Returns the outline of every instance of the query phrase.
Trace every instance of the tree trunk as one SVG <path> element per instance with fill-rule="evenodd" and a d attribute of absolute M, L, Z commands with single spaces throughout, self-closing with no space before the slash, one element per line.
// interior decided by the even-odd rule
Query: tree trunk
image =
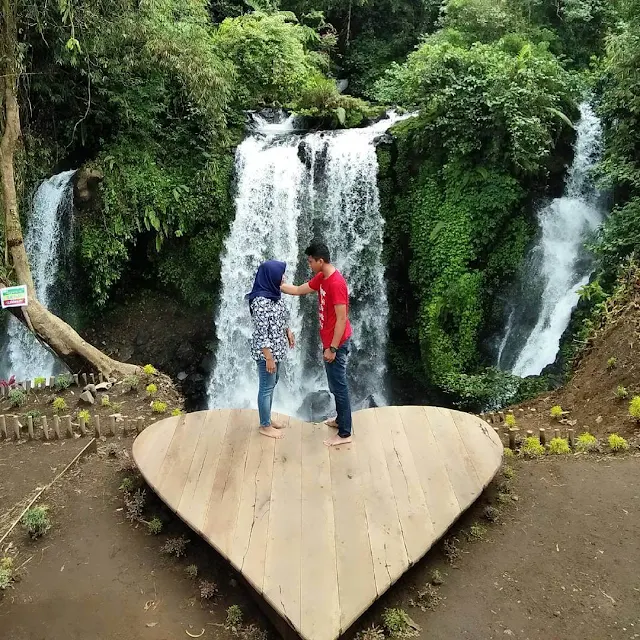
<path fill-rule="evenodd" d="M 3 77 L 4 99 L 0 99 L 0 129 L 2 136 L 0 143 L 0 161 L 1 191 L 4 209 L 5 237 L 10 263 L 7 268 L 12 267 L 16 281 L 27 286 L 29 298 L 28 308 L 13 313 L 66 363 L 72 371 L 95 370 L 107 376 L 115 374 L 125 375 L 135 373 L 139 368 L 133 365 L 115 361 L 82 339 L 74 329 L 45 308 L 37 299 L 23 238 L 19 215 L 15 182 L 14 161 L 17 145 L 21 134 L 17 90 L 17 83 L 19 75 L 15 16 L 11 0 L 2 0 L 2 6 L 0 38 L 2 48 L 0 58 L 4 57 L 5 64 L 0 73 Z"/>

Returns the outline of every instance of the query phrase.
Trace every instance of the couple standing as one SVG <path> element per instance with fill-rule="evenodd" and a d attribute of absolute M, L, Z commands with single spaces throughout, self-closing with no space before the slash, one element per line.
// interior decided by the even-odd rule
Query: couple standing
<path fill-rule="evenodd" d="M 329 447 L 352 442 L 352 418 L 347 379 L 347 361 L 350 350 L 351 328 L 348 317 L 349 302 L 347 285 L 342 275 L 331 263 L 329 250 L 325 244 L 315 242 L 306 251 L 308 263 L 315 276 L 307 283 L 297 286 L 284 283 L 286 263 L 273 260 L 262 263 L 257 272 L 252 290 L 246 297 L 249 301 L 253 323 L 252 352 L 258 367 L 259 379 L 258 407 L 260 419 L 260 431 L 263 435 L 278 439 L 282 437 L 280 426 L 271 421 L 271 410 L 274 390 L 279 378 L 280 368 L 289 348 L 295 347 L 295 338 L 288 326 L 289 312 L 281 297 L 281 293 L 298 296 L 317 292 L 321 341 L 323 348 L 323 356 L 330 392 L 334 395 L 337 413 L 336 420 L 326 422 L 330 426 L 337 427 L 339 433 L 323 442 Z"/>

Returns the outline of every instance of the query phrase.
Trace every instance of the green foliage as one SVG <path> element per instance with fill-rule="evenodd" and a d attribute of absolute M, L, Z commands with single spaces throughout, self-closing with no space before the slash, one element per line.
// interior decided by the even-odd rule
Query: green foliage
<path fill-rule="evenodd" d="M 178 408 L 174 408 L 171 413 L 172 416 L 178 416 L 183 415 L 183 411 L 182 410 Z"/>
<path fill-rule="evenodd" d="M 617 399 L 627 399 L 629 395 L 628 389 L 625 387 L 621 385 L 620 385 L 616 388 L 615 395 Z M 640 411 L 639 414 L 640 416 Z"/>
<path fill-rule="evenodd" d="M 111 402 L 109 396 L 110 395 L 104 394 L 101 399 L 101 403 L 100 403 L 102 407 L 109 407 L 111 406 Z"/>
<path fill-rule="evenodd" d="M 14 389 L 9 392 L 8 396 L 9 402 L 11 407 L 17 408 L 23 406 L 27 400 L 27 396 L 26 392 L 20 389 Z"/>
<path fill-rule="evenodd" d="M 483 513 L 483 517 L 488 521 L 492 523 L 497 522 L 500 516 L 500 511 L 493 506 L 489 505 L 484 508 Z"/>
<path fill-rule="evenodd" d="M 37 389 L 39 386 L 43 386 L 46 385 L 46 378 L 44 377 L 36 377 L 34 380 L 34 385 Z"/>
<path fill-rule="evenodd" d="M 227 608 L 226 614 L 227 613 L 225 624 L 225 628 L 232 630 L 240 628 L 242 624 L 243 620 L 243 613 L 241 609 L 238 605 L 232 605 Z"/>
<path fill-rule="evenodd" d="M 561 406 L 557 405 L 554 405 L 550 410 L 550 417 L 555 420 L 560 420 L 562 417 L 564 412 L 563 411 Z"/>
<path fill-rule="evenodd" d="M 85 409 L 78 411 L 77 416 L 78 419 L 83 419 L 86 425 L 90 425 L 92 421 L 92 419 L 91 415 L 89 411 Z"/>
<path fill-rule="evenodd" d="M 56 397 L 53 401 L 52 405 L 54 413 L 59 413 L 63 411 L 67 410 L 68 406 L 64 398 L 60 397 Z"/>
<path fill-rule="evenodd" d="M 607 441 L 608 443 L 609 450 L 615 453 L 628 450 L 629 446 L 628 442 L 622 437 L 617 434 L 610 434 Z"/>
<path fill-rule="evenodd" d="M 628 410 L 630 417 L 634 418 L 636 421 L 640 421 L 640 396 L 634 396 L 631 401 L 629 405 L 629 410 Z"/>
<path fill-rule="evenodd" d="M 375 625 L 369 627 L 358 632 L 355 636 L 355 640 L 384 640 L 385 636 L 383 629 Z"/>
<path fill-rule="evenodd" d="M 147 526 L 148 532 L 152 535 L 159 535 L 162 531 L 163 527 L 163 523 L 158 517 L 154 517 L 148 522 Z"/>
<path fill-rule="evenodd" d="M 505 426 L 509 428 L 517 427 L 516 426 L 516 420 L 514 414 L 510 413 L 508 413 L 505 417 Z"/>
<path fill-rule="evenodd" d="M 153 365 L 149 364 L 148 364 L 143 367 L 143 371 L 145 375 L 154 375 L 158 374 L 156 369 Z M 137 383 L 137 376 L 136 378 L 136 385 Z"/>
<path fill-rule="evenodd" d="M 68 374 L 61 374 L 57 376 L 55 381 L 54 388 L 57 392 L 63 391 L 69 388 L 73 382 L 72 376 Z"/>
<path fill-rule="evenodd" d="M 33 506 L 23 515 L 21 522 L 24 527 L 31 538 L 36 539 L 46 534 L 52 526 L 48 513 L 48 506 Z"/>
<path fill-rule="evenodd" d="M 35 424 L 40 420 L 42 416 L 42 412 L 41 411 L 36 409 L 33 409 L 28 411 L 23 414 L 23 417 L 26 421 L 30 416 Z"/>
<path fill-rule="evenodd" d="M 440 595 L 439 590 L 433 585 L 428 583 L 416 592 L 416 597 L 411 599 L 410 602 L 411 606 L 417 607 L 424 612 L 434 610 L 442 600 L 442 596 Z M 383 633 L 381 637 L 385 637 Z"/>
<path fill-rule="evenodd" d="M 598 448 L 598 442 L 596 437 L 591 434 L 585 432 L 585 433 L 579 435 L 576 441 L 576 451 L 587 452 L 596 451 Z"/>
<path fill-rule="evenodd" d="M 151 383 L 152 384 L 147 385 L 146 390 L 147 394 L 150 396 L 156 395 L 157 391 L 157 387 L 155 384 Z"/>
<path fill-rule="evenodd" d="M 509 480 L 514 478 L 516 474 L 515 475 L 515 470 L 510 466 L 509 465 L 505 465 L 502 470 L 502 473 L 505 478 Z"/>
<path fill-rule="evenodd" d="M 131 493 L 135 488 L 136 483 L 132 477 L 126 476 L 122 481 L 119 489 L 126 493 Z"/>
<path fill-rule="evenodd" d="M 191 564 L 186 567 L 185 566 L 185 571 L 186 575 L 192 579 L 193 579 L 197 578 L 199 572 L 198 569 L 197 565 L 193 564 Z"/>
<path fill-rule="evenodd" d="M 610 370 L 614 369 L 616 366 L 617 362 L 617 358 L 613 357 L 610 357 L 607 361 L 607 369 Z"/>
<path fill-rule="evenodd" d="M 515 457 L 515 454 L 511 448 L 507 447 L 505 447 L 503 451 L 503 456 L 506 458 L 511 458 Z"/>
<path fill-rule="evenodd" d="M 137 390 L 139 382 L 139 377 L 135 375 L 129 375 L 124 378 L 122 382 L 123 388 L 123 393 L 130 393 Z"/>
<path fill-rule="evenodd" d="M 549 453 L 556 455 L 566 455 L 572 452 L 566 439 L 558 437 L 550 440 L 549 446 Z"/>
<path fill-rule="evenodd" d="M 544 446 L 541 445 L 538 438 L 532 436 L 526 438 L 520 452 L 524 457 L 532 459 L 537 458 L 544 456 L 545 450 Z"/>
<path fill-rule="evenodd" d="M 218 588 L 216 583 L 211 581 L 201 580 L 199 586 L 200 596 L 202 600 L 208 600 L 214 598 L 218 593 Z"/>
<path fill-rule="evenodd" d="M 157 401 L 153 401 L 152 406 L 152 411 L 155 413 L 165 413 L 167 409 L 167 403 L 156 400 Z"/>
<path fill-rule="evenodd" d="M 14 575 L 13 562 L 12 558 L 8 557 L 0 557 L 0 591 L 5 590 L 11 586 L 14 580 Z"/>
<path fill-rule="evenodd" d="M 186 547 L 189 541 L 183 535 L 178 537 L 168 538 L 161 548 L 161 553 L 179 558 L 186 555 Z"/>
<path fill-rule="evenodd" d="M 487 531 L 486 527 L 478 523 L 474 523 L 466 532 L 466 536 L 469 541 L 479 541 L 483 540 L 486 536 Z"/>
<path fill-rule="evenodd" d="M 402 609 L 396 608 L 388 608 L 383 611 L 382 618 L 383 625 L 389 637 L 395 640 L 417 636 L 418 632 L 415 627 L 415 625 L 411 620 L 407 613 Z"/>

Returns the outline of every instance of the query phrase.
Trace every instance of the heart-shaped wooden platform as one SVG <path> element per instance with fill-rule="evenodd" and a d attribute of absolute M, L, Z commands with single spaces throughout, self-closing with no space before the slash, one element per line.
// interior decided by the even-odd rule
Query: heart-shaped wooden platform
<path fill-rule="evenodd" d="M 276 440 L 259 435 L 257 412 L 250 410 L 211 410 L 165 419 L 144 430 L 133 444 L 133 456 L 146 481 L 179 516 L 225 557 L 291 626 L 305 640 L 335 640 L 447 531 L 460 514 L 472 504 L 500 468 L 503 446 L 493 429 L 475 416 L 439 408 L 411 406 L 368 409 L 354 414 L 354 444 L 328 449 L 322 442 L 333 430 L 326 426 L 280 416 L 287 425 L 284 439 Z"/>

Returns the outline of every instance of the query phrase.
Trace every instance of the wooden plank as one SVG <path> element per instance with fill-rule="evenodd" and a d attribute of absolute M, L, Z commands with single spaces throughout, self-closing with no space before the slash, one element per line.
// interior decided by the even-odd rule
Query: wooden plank
<path fill-rule="evenodd" d="M 301 458 L 302 486 L 302 511 L 301 515 L 302 537 L 301 562 L 301 632 L 304 637 L 315 640 L 332 640 L 339 635 L 341 625 L 336 560 L 335 533 L 329 448 L 323 445 L 323 441 L 331 434 L 329 428 L 321 424 L 304 424 L 303 428 Z"/>
<path fill-rule="evenodd" d="M 160 482 L 160 478 L 158 474 L 170 445 L 180 418 L 176 417 L 172 417 L 164 420 L 156 425 L 154 431 L 146 434 L 141 434 L 134 442 L 133 449 L 134 459 L 139 468 L 144 471 L 145 478 L 152 488 L 156 489 Z M 96 413 L 95 419 L 96 429 L 99 425 L 99 417 Z M 152 443 L 151 446 L 145 446 L 147 442 Z M 54 429 L 55 427 L 55 416 L 54 418 Z"/>
<path fill-rule="evenodd" d="M 254 426 L 254 417 L 252 412 L 248 410 L 233 410 L 229 423 L 216 475 L 209 500 L 209 508 L 202 532 L 205 537 L 214 544 L 219 551 L 228 557 L 230 545 L 239 508 L 240 496 L 251 431 Z"/>
<path fill-rule="evenodd" d="M 271 494 L 271 505 L 266 550 L 263 594 L 269 602 L 293 627 L 300 628 L 301 548 L 301 447 L 303 422 L 291 418 L 285 432 L 285 437 L 276 443 Z"/>
<path fill-rule="evenodd" d="M 444 463 L 447 469 L 461 512 L 465 510 L 475 500 L 482 488 L 481 484 L 463 441 L 450 413 L 435 407 L 423 408 L 427 419 L 435 438 Z"/>
<path fill-rule="evenodd" d="M 182 415 L 160 471 L 160 480 L 157 491 L 165 502 L 173 509 L 177 510 L 188 479 L 189 472 L 195 455 L 202 432 L 202 428 L 206 418 L 205 412 Z"/>
<path fill-rule="evenodd" d="M 244 573 L 245 577 L 260 594 L 263 588 L 266 550 L 271 502 L 272 479 L 276 440 L 260 434 L 258 428 L 251 428 L 249 447 L 240 500 L 240 504 L 229 558 L 233 565 Z"/>
<path fill-rule="evenodd" d="M 341 630 L 345 631 L 351 624 L 377 597 L 373 564 L 363 492 L 356 451 L 357 443 L 331 448 L 330 453 L 332 490 L 334 514 L 338 585 L 341 614 Z"/>
<path fill-rule="evenodd" d="M 436 539 L 434 528 L 413 456 L 400 414 L 396 406 L 377 409 L 375 414 L 378 424 L 377 433 L 387 433 L 388 437 L 382 436 L 381 440 L 384 451 L 391 484 L 396 502 L 396 506 L 407 552 L 409 563 L 413 564 L 425 554 L 425 541 Z"/>
<path fill-rule="evenodd" d="M 432 519 L 436 539 L 440 537 L 457 517 L 460 511 L 456 496 L 439 448 L 429 424 L 424 408 L 417 406 L 398 407 L 399 412 L 419 476 L 428 509 Z"/>
<path fill-rule="evenodd" d="M 233 412 L 229 410 L 211 411 L 212 415 L 205 425 L 206 437 L 202 445 L 205 452 L 201 470 L 197 479 L 190 479 L 186 487 L 181 500 L 180 510 L 182 515 L 197 532 L 202 532 L 209 508 L 209 503 L 225 439 L 230 425 Z M 145 429 L 142 434 L 148 433 L 151 429 Z"/>
<path fill-rule="evenodd" d="M 382 443 L 382 430 L 376 418 L 375 410 L 366 410 L 353 414 L 354 427 L 358 437 L 356 450 L 367 518 L 369 537 L 373 561 L 374 573 L 378 596 L 382 595 L 400 575 L 408 569 L 409 564 L 390 476 Z M 385 437 L 390 438 L 389 432 L 385 430 Z"/>
<path fill-rule="evenodd" d="M 488 483 L 495 472 L 496 464 L 500 464 L 503 452 L 502 444 L 496 432 L 478 417 L 452 410 L 442 410 L 448 411 L 457 427 L 478 477 L 484 482 Z"/>

